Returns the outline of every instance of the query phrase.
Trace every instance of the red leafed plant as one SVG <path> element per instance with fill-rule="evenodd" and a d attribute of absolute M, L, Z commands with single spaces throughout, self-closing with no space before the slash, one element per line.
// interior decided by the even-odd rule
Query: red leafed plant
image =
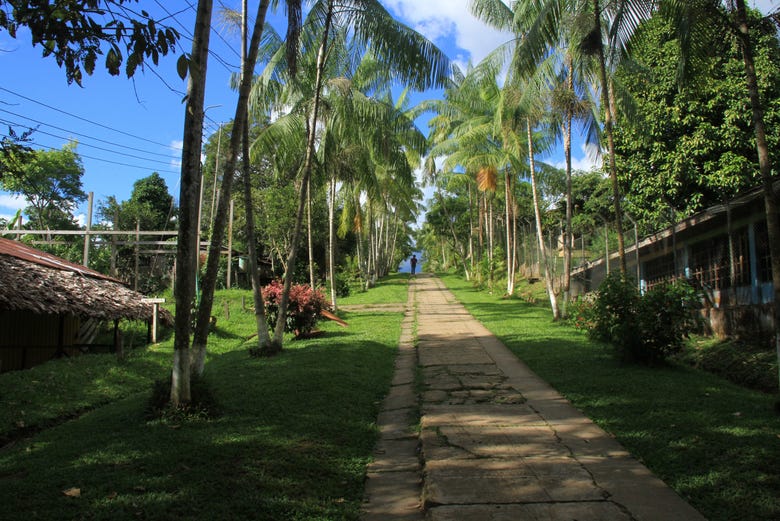
<path fill-rule="evenodd" d="M 327 307 L 327 302 L 323 293 L 318 289 L 312 289 L 309 285 L 297 284 L 291 286 L 285 326 L 285 331 L 294 333 L 298 337 L 306 336 L 314 330 L 320 312 Z M 265 305 L 265 311 L 267 322 L 271 328 L 275 327 L 279 310 L 278 306 L 283 290 L 283 285 L 281 281 L 275 280 L 263 288 L 262 293 Z"/>

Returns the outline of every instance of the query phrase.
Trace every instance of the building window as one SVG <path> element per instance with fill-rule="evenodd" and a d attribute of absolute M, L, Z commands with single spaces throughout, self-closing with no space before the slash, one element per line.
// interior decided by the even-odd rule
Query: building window
<path fill-rule="evenodd" d="M 765 220 L 754 224 L 758 282 L 761 283 L 772 281 L 771 257 L 769 249 L 769 242 L 767 225 Z"/>
<path fill-rule="evenodd" d="M 648 290 L 654 286 L 665 281 L 672 280 L 675 276 L 674 256 L 671 252 L 644 263 L 644 273 L 646 282 L 646 286 Z"/>

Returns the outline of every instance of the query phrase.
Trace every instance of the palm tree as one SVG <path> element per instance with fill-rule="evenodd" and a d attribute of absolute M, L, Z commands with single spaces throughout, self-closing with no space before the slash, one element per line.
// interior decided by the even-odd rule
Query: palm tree
<path fill-rule="evenodd" d="M 585 124 L 586 143 L 597 144 L 600 140 L 597 114 L 593 113 L 597 104 L 589 97 L 592 72 L 589 66 L 591 62 L 578 54 L 576 48 L 570 42 L 579 41 L 582 37 L 578 34 L 579 26 L 574 18 L 565 26 L 562 38 L 564 55 L 556 80 L 550 94 L 550 110 L 551 126 L 559 129 L 558 136 L 562 138 L 564 151 L 565 169 L 565 222 L 563 238 L 564 263 L 563 267 L 562 302 L 562 315 L 566 317 L 566 308 L 569 299 L 573 237 L 572 232 L 573 200 L 572 191 L 572 164 L 571 149 L 573 125 L 575 119 Z"/>
<path fill-rule="evenodd" d="M 542 61 L 548 58 L 551 50 L 560 42 L 564 24 L 573 17 L 580 23 L 590 17 L 590 22 L 582 38 L 575 44 L 585 56 L 593 56 L 597 58 L 601 110 L 603 117 L 603 136 L 606 141 L 608 171 L 612 186 L 621 273 L 626 275 L 626 264 L 623 232 L 620 188 L 618 184 L 612 128 L 614 119 L 613 109 L 614 105 L 610 100 L 610 85 L 608 68 L 613 67 L 624 52 L 631 36 L 640 22 L 650 16 L 657 0 L 610 0 L 604 5 L 598 0 L 523 0 L 516 2 L 511 10 L 499 0 L 472 0 L 472 11 L 486 22 L 502 28 L 511 28 L 522 40 L 515 66 L 520 74 L 530 75 Z"/>
<path fill-rule="evenodd" d="M 274 342 L 281 346 L 283 338 L 286 312 L 297 253 L 306 195 L 305 189 L 313 172 L 318 117 L 325 76 L 326 61 L 330 47 L 331 33 L 335 27 L 342 25 L 351 27 L 354 35 L 352 44 L 357 48 L 372 48 L 378 57 L 395 76 L 414 88 L 422 89 L 435 85 L 441 85 L 449 73 L 449 61 L 441 51 L 417 33 L 393 19 L 378 0 L 345 0 L 336 4 L 335 0 L 319 0 L 313 5 L 306 22 L 311 28 L 319 27 L 320 40 L 315 71 L 314 96 L 307 126 L 307 143 L 301 178 L 301 194 L 284 280 L 284 289 L 279 305 L 279 317 L 274 332 Z"/>
<path fill-rule="evenodd" d="M 508 161 L 502 148 L 500 131 L 496 126 L 496 115 L 501 92 L 494 74 L 470 68 L 466 75 L 458 74 L 445 91 L 444 99 L 428 101 L 420 105 L 419 109 L 436 113 L 430 123 L 432 144 L 425 170 L 428 178 L 438 187 L 435 177 L 439 172 L 435 163 L 436 158 L 444 158 L 440 171 L 447 172 L 465 171 L 465 176 L 472 180 L 481 196 L 479 226 L 481 231 L 484 222 L 487 233 L 488 276 L 492 285 L 493 263 L 493 239 L 491 211 L 495 193 L 498 188 L 498 168 L 503 170 Z M 460 241 L 456 242 L 467 278 L 470 272 L 466 265 L 467 254 Z M 512 252 L 507 247 L 507 269 L 511 271 L 513 264 L 509 258 Z M 437 193 L 443 210 L 447 212 L 447 206 L 441 195 Z M 483 246 L 482 235 L 480 233 L 480 255 Z M 507 200 L 507 215 L 512 201 Z M 470 229 L 469 244 L 473 243 Z M 507 280 L 512 280 L 508 272 Z M 469 255 L 474 248 L 469 248 Z"/>
<path fill-rule="evenodd" d="M 198 214 L 197 210 L 200 191 L 200 161 L 206 76 L 212 6 L 211 0 L 199 0 L 197 10 L 192 50 L 190 59 L 187 102 L 185 114 L 180 191 L 179 226 L 176 260 L 176 283 L 174 292 L 177 309 L 174 326 L 174 353 L 170 399 L 173 407 L 191 401 L 190 376 L 190 331 L 191 309 L 195 295 L 195 275 L 197 271 L 197 246 Z"/>
<path fill-rule="evenodd" d="M 222 186 L 211 236 L 205 276 L 202 281 L 202 291 L 192 343 L 195 356 L 192 361 L 193 370 L 199 374 L 203 372 L 207 340 L 210 328 L 210 320 L 223 240 L 227 224 L 229 203 L 232 193 L 232 184 L 244 134 L 244 126 L 248 125 L 248 104 L 254 69 L 257 59 L 268 7 L 271 0 L 262 0 L 259 4 L 248 50 L 243 61 L 236 108 L 227 159 L 222 180 Z M 296 6 L 300 10 L 300 2 L 287 2 L 289 16 L 294 20 Z"/>

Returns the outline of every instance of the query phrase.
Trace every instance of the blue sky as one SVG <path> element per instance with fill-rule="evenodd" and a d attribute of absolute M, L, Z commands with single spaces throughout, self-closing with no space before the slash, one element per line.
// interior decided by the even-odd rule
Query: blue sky
<path fill-rule="evenodd" d="M 189 52 L 196 0 L 142 1 L 140 5 L 154 15 L 174 15 L 167 20 L 184 36 L 176 55 L 162 58 L 158 66 L 137 72 L 133 79 L 109 76 L 104 69 L 97 67 L 94 75 L 85 77 L 82 87 L 67 84 L 64 73 L 52 58 L 42 58 L 40 46 L 32 47 L 26 34 L 20 32 L 17 40 L 0 31 L 0 132 L 5 134 L 10 123 L 17 131 L 29 126 L 38 128 L 33 140 L 41 147 L 58 148 L 75 139 L 86 171 L 82 179 L 85 192 L 94 192 L 95 205 L 112 195 L 121 201 L 129 198 L 134 182 L 156 171 L 165 179 L 171 194 L 178 199 L 180 151 L 184 113 L 182 101 L 187 86 L 176 74 L 175 60 L 182 49 Z M 418 30 L 438 45 L 456 62 L 464 64 L 471 60 L 475 63 L 508 38 L 474 19 L 468 12 L 468 0 L 383 0 L 383 5 L 400 20 Z M 230 75 L 239 69 L 238 38 L 222 24 L 216 11 L 211 38 L 212 55 L 209 63 L 206 99 L 206 135 L 215 132 L 219 124 L 232 120 L 237 96 L 229 87 Z M 0 217 L 12 216 L 25 202 L 0 192 Z M 582 148 L 574 150 L 575 167 L 588 169 L 594 160 Z M 777 8 L 780 0 L 759 0 L 751 3 L 766 12 Z M 240 10 L 240 0 L 223 0 L 224 5 Z M 437 96 L 432 92 L 414 96 L 416 101 Z M 421 129 L 427 133 L 425 122 L 420 120 Z M 76 213 L 85 214 L 86 204 Z M 256 2 L 250 2 L 250 10 L 256 9 Z"/>

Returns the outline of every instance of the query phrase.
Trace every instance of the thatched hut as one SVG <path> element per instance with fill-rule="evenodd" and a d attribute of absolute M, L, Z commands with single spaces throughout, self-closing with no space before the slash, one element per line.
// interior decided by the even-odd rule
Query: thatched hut
<path fill-rule="evenodd" d="M 120 319 L 152 321 L 155 306 L 142 300 L 145 296 L 127 288 L 122 282 L 90 269 L 15 241 L 0 238 L 0 372 L 28 368 L 58 356 L 70 356 L 79 353 L 84 346 L 92 341 L 97 322 L 113 321 L 115 330 L 114 343 L 118 342 L 118 324 Z M 159 310 L 159 318 L 163 323 L 172 324 L 172 315 L 166 310 Z"/>

